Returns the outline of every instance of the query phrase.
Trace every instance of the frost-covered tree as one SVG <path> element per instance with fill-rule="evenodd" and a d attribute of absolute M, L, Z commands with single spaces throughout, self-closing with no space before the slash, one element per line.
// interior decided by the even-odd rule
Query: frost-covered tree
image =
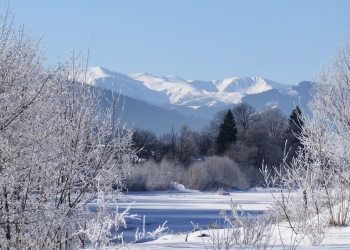
<path fill-rule="evenodd" d="M 108 211 L 104 195 L 108 193 L 112 202 L 120 197 L 124 178 L 128 173 L 134 155 L 130 149 L 132 134 L 131 130 L 120 128 L 119 120 L 114 118 L 114 110 L 101 110 L 99 103 L 102 97 L 101 92 L 86 85 L 88 78 L 82 71 L 82 66 L 76 63 L 74 57 L 67 63 L 58 63 L 53 69 L 44 65 L 44 57 L 38 40 L 34 40 L 21 29 L 15 30 L 8 22 L 4 14 L 0 30 L 0 249 L 74 249 L 91 244 L 96 247 L 108 244 L 111 228 L 123 225 L 127 211 L 119 214 Z M 99 202 L 96 211 L 89 210 L 88 204 L 98 198 Z"/>
<path fill-rule="evenodd" d="M 282 110 L 277 107 L 274 107 L 266 109 L 260 115 L 262 123 L 266 129 L 270 137 L 277 141 L 281 141 L 281 138 L 283 141 L 283 135 L 286 128 L 287 120 L 282 111 Z"/>
<path fill-rule="evenodd" d="M 267 184 L 278 183 L 282 186 L 281 197 L 276 197 L 276 210 L 281 218 L 287 219 L 295 234 L 306 233 L 312 237 L 319 236 L 327 225 L 347 225 L 350 220 L 350 156 L 349 152 L 350 144 L 350 65 L 350 40 L 338 49 L 330 69 L 323 70 L 316 81 L 309 106 L 312 113 L 312 118 L 299 116 L 298 120 L 303 124 L 298 138 L 303 146 L 290 164 L 285 163 L 284 168 L 277 170 L 275 178 L 268 176 L 268 171 L 264 171 Z M 296 191 L 290 196 L 292 190 Z"/>
<path fill-rule="evenodd" d="M 187 167 L 190 163 L 191 161 L 191 157 L 195 156 L 197 150 L 193 136 L 193 132 L 189 129 L 189 127 L 185 125 L 186 126 L 181 126 L 179 133 L 179 135 L 177 140 L 178 146 L 177 144 L 178 152 L 178 161 L 183 165 Z"/>

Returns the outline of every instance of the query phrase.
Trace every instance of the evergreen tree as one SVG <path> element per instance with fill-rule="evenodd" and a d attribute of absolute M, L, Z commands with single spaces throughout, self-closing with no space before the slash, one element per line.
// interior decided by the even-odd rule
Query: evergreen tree
<path fill-rule="evenodd" d="M 288 127 L 286 131 L 285 132 L 285 138 L 287 141 L 286 150 L 290 150 L 288 156 L 286 160 L 289 164 L 291 162 L 293 158 L 297 156 L 296 152 L 300 149 L 304 148 L 298 137 L 300 134 L 302 130 L 303 124 L 304 124 L 302 118 L 301 120 L 302 114 L 302 113 L 301 109 L 297 106 L 293 110 L 288 119 Z"/>
<path fill-rule="evenodd" d="M 302 112 L 298 105 L 295 109 L 294 109 L 289 117 L 288 121 L 289 123 L 289 131 L 293 134 L 292 138 L 291 143 L 295 145 L 297 148 L 302 147 L 302 144 L 300 142 L 300 140 L 294 135 L 300 135 L 302 129 L 303 123 L 302 119 L 301 121 Z"/>
<path fill-rule="evenodd" d="M 231 111 L 232 110 L 228 110 L 226 114 L 222 123 L 221 123 L 218 136 L 216 140 L 218 154 L 223 154 L 230 146 L 233 143 L 237 140 L 237 132 L 236 123 L 233 115 Z"/>

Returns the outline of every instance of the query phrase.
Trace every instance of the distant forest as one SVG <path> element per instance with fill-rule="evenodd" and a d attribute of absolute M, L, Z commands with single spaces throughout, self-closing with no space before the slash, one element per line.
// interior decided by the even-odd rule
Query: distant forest
<path fill-rule="evenodd" d="M 297 150 L 302 147 L 298 138 L 303 123 L 299 118 L 303 113 L 297 105 L 288 118 L 278 107 L 269 108 L 258 112 L 250 105 L 244 102 L 231 109 L 218 111 L 201 132 L 190 131 L 189 126 L 184 125 L 176 132 L 174 128 L 170 128 L 168 133 L 158 138 L 152 131 L 136 129 L 132 138 L 133 148 L 137 153 L 138 158 L 132 171 L 131 176 L 127 178 L 126 184 L 127 190 L 164 190 L 173 188 L 173 182 L 184 184 L 188 188 L 202 190 L 231 189 L 235 188 L 242 189 L 261 185 L 263 179 L 260 170 L 263 164 L 269 167 L 278 166 L 284 161 L 290 162 L 292 157 L 296 155 Z"/>

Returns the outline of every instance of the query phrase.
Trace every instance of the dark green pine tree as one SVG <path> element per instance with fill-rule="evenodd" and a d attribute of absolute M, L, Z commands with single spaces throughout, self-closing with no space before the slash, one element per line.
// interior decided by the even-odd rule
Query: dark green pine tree
<path fill-rule="evenodd" d="M 292 139 L 291 142 L 297 148 L 302 148 L 302 143 L 301 145 L 300 140 L 294 135 L 300 135 L 303 124 L 303 121 L 301 120 L 302 112 L 298 105 L 295 109 L 294 109 L 289 117 L 288 121 L 289 123 L 289 130 L 292 135 L 291 138 Z"/>
<path fill-rule="evenodd" d="M 287 142 L 286 148 L 289 152 L 285 162 L 289 163 L 291 162 L 293 158 L 297 157 L 297 153 L 301 148 L 302 150 L 303 146 L 300 141 L 297 137 L 301 132 L 303 126 L 303 122 L 301 118 L 302 114 L 301 110 L 297 105 L 296 108 L 293 110 L 288 119 L 288 127 L 285 132 L 285 138 Z"/>
<path fill-rule="evenodd" d="M 231 111 L 232 110 L 228 110 L 220 127 L 218 136 L 216 140 L 218 154 L 224 154 L 225 152 L 230 146 L 233 143 L 237 140 L 237 132 L 236 123 L 233 115 Z"/>

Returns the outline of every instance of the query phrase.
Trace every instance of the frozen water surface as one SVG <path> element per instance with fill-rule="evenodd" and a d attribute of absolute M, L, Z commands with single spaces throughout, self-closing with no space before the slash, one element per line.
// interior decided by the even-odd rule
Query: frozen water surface
<path fill-rule="evenodd" d="M 141 220 L 128 220 L 128 225 L 126 229 L 119 230 L 124 233 L 124 240 L 129 241 L 134 240 L 135 232 L 137 228 L 142 231 L 142 219 L 144 215 L 146 219 L 146 231 L 152 231 L 162 224 L 166 221 L 170 232 L 176 234 L 190 232 L 193 228 L 191 222 L 198 224 L 205 231 L 212 222 L 219 224 L 223 224 L 223 219 L 219 214 L 222 209 L 230 211 L 230 205 L 231 199 L 236 203 L 241 205 L 245 211 L 254 214 L 261 214 L 271 204 L 272 200 L 270 193 L 261 190 L 259 191 L 250 191 L 243 192 L 237 191 L 229 192 L 229 195 L 220 195 L 214 192 L 194 192 L 196 191 L 180 192 L 130 192 L 126 194 L 126 203 L 119 205 L 120 209 L 125 209 L 129 203 L 134 202 L 131 207 L 130 213 L 139 215 Z"/>
<path fill-rule="evenodd" d="M 126 193 L 126 199 L 125 203 L 119 205 L 120 210 L 125 209 L 130 203 L 134 202 L 131 207 L 130 213 L 139 215 L 141 220 L 129 220 L 126 229 L 121 230 L 126 241 L 133 241 L 137 227 L 142 232 L 142 218 L 146 215 L 146 232 L 151 232 L 166 221 L 169 228 L 169 234 L 162 237 L 154 241 L 134 244 L 129 244 L 125 247 L 118 247 L 118 249 L 126 249 L 135 250 L 152 249 L 156 250 L 165 249 L 212 249 L 210 245 L 210 237 L 197 237 L 199 232 L 187 234 L 194 228 L 190 222 L 192 221 L 203 229 L 202 233 L 208 234 L 207 227 L 212 222 L 220 223 L 224 221 L 219 214 L 222 209 L 230 211 L 230 203 L 231 199 L 236 203 L 242 206 L 243 211 L 250 213 L 260 214 L 268 208 L 274 200 L 268 190 L 260 189 L 245 191 L 235 191 L 229 192 L 229 195 L 220 195 L 214 192 L 201 192 L 186 190 L 182 190 L 170 192 L 132 192 Z M 350 250 L 350 227 L 335 227 L 327 230 L 325 240 L 318 246 L 311 246 L 303 239 L 296 249 L 304 250 L 309 249 L 322 250 Z M 276 226 L 273 234 L 274 250 L 291 249 L 288 243 L 290 240 L 290 231 L 281 225 L 279 233 Z M 280 236 L 282 236 L 285 246 L 281 243 Z M 97 205 L 91 204 L 92 209 Z M 107 249 L 116 249 L 112 247 Z"/>

